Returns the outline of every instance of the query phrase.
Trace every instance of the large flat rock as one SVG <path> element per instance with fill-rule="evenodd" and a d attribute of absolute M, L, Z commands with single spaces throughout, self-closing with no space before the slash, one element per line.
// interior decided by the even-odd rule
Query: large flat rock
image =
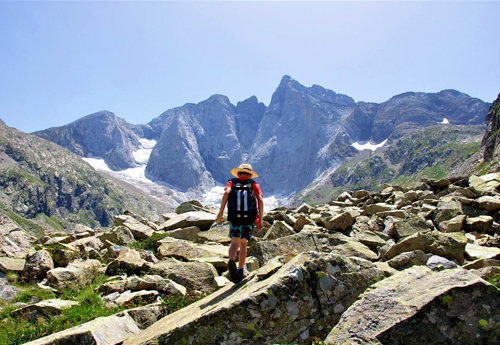
<path fill-rule="evenodd" d="M 99 318 L 76 327 L 71 328 L 25 344 L 28 345 L 82 345 L 86 344 L 101 345 L 110 345 L 121 344 L 122 341 L 139 332 L 140 330 L 132 318 L 128 315 L 118 316 L 114 315 L 112 316 Z"/>
<path fill-rule="evenodd" d="M 286 264 L 273 275 L 264 280 L 259 280 L 257 275 L 251 275 L 239 285 L 230 284 L 205 298 L 160 320 L 139 334 L 125 341 L 123 345 L 154 344 L 270 344 L 281 343 L 309 344 L 312 336 L 325 336 L 330 328 L 339 320 L 340 316 L 374 280 L 382 279 L 383 275 L 374 265 L 367 261 L 355 258 L 347 258 L 333 254 L 321 254 L 309 252 L 299 255 Z"/>
<path fill-rule="evenodd" d="M 489 344 L 498 344 L 500 340 L 500 291 L 469 271 L 459 268 L 435 272 L 423 266 L 415 266 L 377 283 L 343 314 L 340 321 L 333 329 L 325 341 L 326 343 L 345 344 Z"/>

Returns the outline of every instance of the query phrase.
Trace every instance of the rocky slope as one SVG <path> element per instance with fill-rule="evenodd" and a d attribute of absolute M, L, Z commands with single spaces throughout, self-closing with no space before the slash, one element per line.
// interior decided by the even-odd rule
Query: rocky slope
<path fill-rule="evenodd" d="M 319 203 L 327 201 L 338 196 L 346 189 L 364 189 L 376 192 L 382 190 L 384 183 L 393 183 L 406 187 L 412 187 L 420 183 L 421 178 L 442 178 L 461 165 L 472 155 L 480 149 L 480 143 L 484 130 L 484 126 L 461 126 L 439 125 L 415 130 L 400 136 L 389 144 L 373 152 L 366 150 L 358 154 L 330 173 L 313 183 L 295 197 L 294 204 L 298 204 L 302 202 Z"/>
<path fill-rule="evenodd" d="M 103 178 L 89 165 L 78 156 L 56 144 L 33 135 L 23 133 L 0 122 L 0 198 L 3 212 L 13 216 L 18 216 L 21 223 L 25 220 L 39 221 L 47 226 L 51 224 L 59 228 L 66 228 L 72 223 L 78 222 L 90 225 L 108 226 L 112 221 L 114 215 L 122 213 L 125 209 L 130 209 L 153 218 L 164 210 L 162 206 L 148 198 L 126 190 Z"/>
<path fill-rule="evenodd" d="M 482 141 L 482 147 L 484 147 L 484 162 L 489 163 L 498 156 L 499 152 L 500 136 L 500 93 L 497 98 L 493 103 L 486 117 L 486 122 L 487 128 Z"/>
<path fill-rule="evenodd" d="M 0 269 L 41 283 L 42 288 L 77 289 L 93 280 L 91 272 L 105 272 L 110 278 L 97 289 L 108 308 L 119 305 L 128 309 L 116 315 L 101 318 L 34 341 L 27 344 L 80 344 L 84 341 L 99 344 L 228 344 L 309 344 L 318 339 L 330 344 L 346 343 L 381 344 L 423 342 L 436 343 L 497 343 L 500 338 L 500 290 L 484 280 L 500 276 L 500 243 L 499 239 L 500 179 L 492 183 L 475 176 L 459 180 L 430 180 L 414 189 L 386 186 L 380 194 L 363 191 L 346 192 L 332 202 L 314 207 L 305 204 L 295 209 L 278 208 L 265 215 L 265 228 L 249 244 L 247 264 L 249 274 L 238 286 L 227 281 L 227 223 L 215 224 L 215 213 L 196 202 L 184 203 L 172 214 L 166 214 L 164 223 L 154 223 L 130 214 L 115 217 L 115 228 L 104 231 L 88 229 L 63 237 L 45 237 L 38 239 L 39 247 L 20 257 L 0 261 Z M 21 306 L 2 322 L 8 324 L 28 315 L 34 322 L 44 315 L 57 318 L 63 308 L 75 307 L 66 301 L 50 300 Z M 177 296 L 203 290 L 208 296 L 169 315 L 168 305 L 155 302 L 158 298 Z M 153 252 L 137 248 L 137 243 L 148 243 Z M 9 282 L 3 282 L 2 291 L 9 289 Z"/>
<path fill-rule="evenodd" d="M 103 142 L 117 144 L 116 152 L 111 150 L 109 144 L 103 145 L 103 150 L 89 149 L 79 140 L 73 138 L 79 128 L 88 122 L 77 121 L 77 125 L 37 133 L 68 147 L 82 155 L 117 156 L 106 159 L 119 169 L 119 161 L 125 168 L 134 164 L 129 155 L 134 145 L 134 135 L 144 138 L 155 139 L 157 144 L 152 153 L 146 169 L 147 177 L 183 192 L 202 193 L 217 184 L 226 184 L 230 169 L 245 161 L 252 164 L 261 176 L 259 182 L 265 195 L 291 196 L 300 191 L 327 172 L 337 168 L 358 153 L 350 144 L 360 141 L 370 141 L 377 144 L 387 139 L 389 144 L 406 133 L 417 129 L 442 123 L 453 125 L 483 125 L 489 104 L 454 90 L 447 90 L 431 94 L 410 92 L 396 96 L 381 104 L 356 102 L 351 98 L 316 85 L 307 88 L 288 76 L 284 76 L 274 94 L 268 108 L 253 96 L 235 106 L 223 95 L 214 95 L 205 101 L 168 110 L 147 125 L 133 126 L 112 120 L 113 125 L 101 125 L 106 129 L 95 136 L 105 136 Z M 108 113 L 89 117 L 109 118 Z M 111 132 L 121 134 L 114 140 Z M 92 136 L 94 144 L 100 140 Z"/>

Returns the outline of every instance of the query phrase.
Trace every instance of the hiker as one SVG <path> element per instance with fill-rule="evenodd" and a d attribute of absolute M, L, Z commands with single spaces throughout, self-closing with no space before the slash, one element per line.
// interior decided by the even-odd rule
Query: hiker
<path fill-rule="evenodd" d="M 247 241 L 252 238 L 252 234 L 256 227 L 259 232 L 263 229 L 263 195 L 258 184 L 252 179 L 260 176 L 253 171 L 251 164 L 242 164 L 237 168 L 233 169 L 229 172 L 236 177 L 228 181 L 217 218 L 217 222 L 222 222 L 222 216 L 227 202 L 228 204 L 228 219 L 230 223 L 229 237 L 231 238 L 231 244 L 229 248 L 229 269 L 231 280 L 235 283 L 239 283 L 245 276 L 244 268 L 247 252 Z M 239 249 L 238 269 L 236 266 L 235 259 Z"/>

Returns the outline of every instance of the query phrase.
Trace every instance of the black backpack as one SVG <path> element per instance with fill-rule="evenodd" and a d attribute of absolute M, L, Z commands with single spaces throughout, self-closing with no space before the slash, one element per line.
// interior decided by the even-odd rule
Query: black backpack
<path fill-rule="evenodd" d="M 252 179 L 242 180 L 235 178 L 231 179 L 232 183 L 231 192 L 228 199 L 228 220 L 234 225 L 245 225 L 254 223 L 258 213 L 256 199 L 252 186 L 254 182 Z"/>

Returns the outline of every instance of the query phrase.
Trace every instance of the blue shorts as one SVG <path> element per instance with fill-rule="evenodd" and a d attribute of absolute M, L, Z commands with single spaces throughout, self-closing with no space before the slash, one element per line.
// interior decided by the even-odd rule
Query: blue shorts
<path fill-rule="evenodd" d="M 252 224 L 235 226 L 236 225 L 230 224 L 229 237 L 236 237 L 242 239 L 250 240 L 253 237 L 252 234 L 257 224 L 253 223 Z"/>

